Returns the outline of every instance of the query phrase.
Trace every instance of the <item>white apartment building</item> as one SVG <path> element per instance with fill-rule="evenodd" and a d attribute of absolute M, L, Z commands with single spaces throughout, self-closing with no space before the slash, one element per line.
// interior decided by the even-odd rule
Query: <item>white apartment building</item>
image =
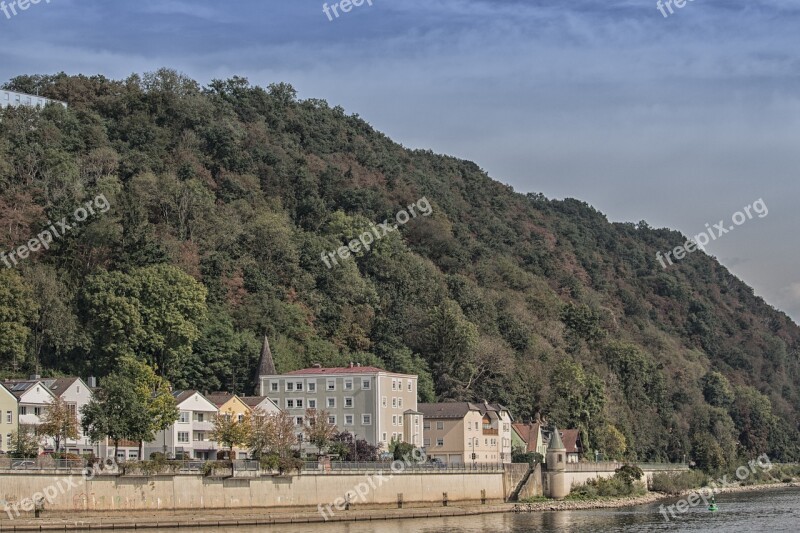
<path fill-rule="evenodd" d="M 39 96 L 7 90 L 0 89 L 0 108 L 27 106 L 28 107 L 39 107 L 41 108 L 48 104 L 56 104 L 61 105 L 66 108 L 68 106 L 65 102 L 54 100 Z"/>
<path fill-rule="evenodd" d="M 376 367 L 363 367 L 352 363 L 346 368 L 325 368 L 318 366 L 281 374 L 260 375 L 260 395 L 269 397 L 279 408 L 293 417 L 299 438 L 301 438 L 307 408 L 328 411 L 330 422 L 336 425 L 338 431 L 347 431 L 355 435 L 355 439 L 363 439 L 386 450 L 392 438 L 422 446 L 422 414 L 417 412 L 417 376 L 390 372 Z M 275 368 L 270 364 L 262 364 L 261 368 Z"/>
<path fill-rule="evenodd" d="M 152 452 L 165 452 L 169 458 L 178 458 L 208 460 L 216 459 L 218 444 L 210 438 L 214 428 L 214 420 L 219 411 L 216 405 L 199 392 L 194 390 L 173 392 L 179 411 L 179 420 L 164 431 L 158 431 L 155 440 L 144 444 L 144 459 L 148 458 Z"/>

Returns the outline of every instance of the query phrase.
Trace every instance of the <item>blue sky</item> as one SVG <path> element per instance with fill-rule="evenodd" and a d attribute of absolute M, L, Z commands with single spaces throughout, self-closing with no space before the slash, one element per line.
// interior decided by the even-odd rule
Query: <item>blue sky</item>
<path fill-rule="evenodd" d="M 323 98 L 361 116 L 404 146 L 425 148 L 474 160 L 495 178 L 521 191 L 584 199 L 616 221 L 648 221 L 652 226 L 676 228 L 691 236 L 762 197 L 770 215 L 750 220 L 706 248 L 774 305 L 800 320 L 800 273 L 794 270 L 800 256 L 797 239 L 800 211 L 793 203 L 799 198 L 800 141 L 800 3 L 795 0 L 695 0 L 665 19 L 652 0 L 490 0 L 374 0 L 330 22 L 318 0 L 157 1 L 83 0 L 44 0 L 8 20 L 0 11 L 0 81 L 21 73 L 99 73 L 116 78 L 165 66 L 175 68 L 203 82 L 239 74 L 260 85 L 287 80 L 305 97 Z"/>

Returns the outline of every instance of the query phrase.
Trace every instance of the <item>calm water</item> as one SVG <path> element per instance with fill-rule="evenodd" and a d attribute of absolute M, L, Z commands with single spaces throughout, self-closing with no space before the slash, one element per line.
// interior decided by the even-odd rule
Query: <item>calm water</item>
<path fill-rule="evenodd" d="M 720 510 L 714 514 L 698 507 L 676 520 L 666 524 L 656 505 L 617 509 L 513 514 L 513 513 L 452 518 L 387 521 L 364 523 L 314 524 L 299 526 L 220 528 L 214 531 L 236 533 L 274 532 L 287 533 L 474 533 L 569 532 L 712 532 L 718 533 L 739 532 L 800 532 L 800 490 L 789 489 L 747 493 L 720 495 L 718 502 Z M 186 532 L 199 530 L 173 530 L 165 530 Z"/>

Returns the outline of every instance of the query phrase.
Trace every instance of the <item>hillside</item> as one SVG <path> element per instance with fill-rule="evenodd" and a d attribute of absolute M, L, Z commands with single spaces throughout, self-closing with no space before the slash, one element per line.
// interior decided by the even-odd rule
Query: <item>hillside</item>
<path fill-rule="evenodd" d="M 96 211 L 13 269 L 0 269 L 0 358 L 5 374 L 72 373 L 103 376 L 127 352 L 149 361 L 179 389 L 251 391 L 262 336 L 269 335 L 279 372 L 314 364 L 339 365 L 352 361 L 421 374 L 421 399 L 487 399 L 508 405 L 518 420 L 541 414 L 551 423 L 582 428 L 589 447 L 617 456 L 649 460 L 694 459 L 707 468 L 736 464 L 737 457 L 768 453 L 773 460 L 800 459 L 798 425 L 800 328 L 712 258 L 699 252 L 664 271 L 655 256 L 685 241 L 678 232 L 636 224 L 612 224 L 600 212 L 577 200 L 554 201 L 537 194 L 522 195 L 493 180 L 473 162 L 402 148 L 362 120 L 320 100 L 299 101 L 291 86 L 252 87 L 244 78 L 213 82 L 207 87 L 167 70 L 117 81 L 97 76 L 19 76 L 5 87 L 69 102 L 69 108 L 0 110 L 0 237 L 4 251 L 13 250 L 102 193 L 110 208 Z M 322 258 L 381 222 L 423 199 L 432 209 L 378 239 L 365 250 L 328 268 Z"/>

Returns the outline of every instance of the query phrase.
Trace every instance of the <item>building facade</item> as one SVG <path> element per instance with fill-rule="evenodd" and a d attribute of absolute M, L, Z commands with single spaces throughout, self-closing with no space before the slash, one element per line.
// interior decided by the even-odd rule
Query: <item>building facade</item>
<path fill-rule="evenodd" d="M 93 454 L 95 448 L 89 437 L 84 435 L 81 425 L 82 418 L 81 409 L 88 404 L 92 397 L 92 392 L 88 385 L 80 377 L 69 377 L 65 378 L 55 378 L 43 379 L 42 383 L 57 397 L 62 398 L 77 421 L 78 439 L 67 439 L 62 445 L 67 452 L 78 454 Z"/>
<path fill-rule="evenodd" d="M 512 423 L 512 446 L 519 448 L 529 453 L 539 453 L 542 457 L 544 463 L 546 460 L 547 446 L 542 429 L 541 424 L 528 422 L 529 423 Z"/>
<path fill-rule="evenodd" d="M 4 385 L 0 384 L 0 451 L 8 453 L 12 450 L 12 436 L 18 429 L 18 402 L 17 397 L 8 390 Z"/>
<path fill-rule="evenodd" d="M 28 106 L 26 107 L 43 107 L 49 104 L 54 104 L 61 105 L 66 108 L 67 104 L 64 102 L 50 99 L 35 95 L 0 89 L 0 108 Z"/>
<path fill-rule="evenodd" d="M 212 440 L 212 433 L 214 429 L 214 419 L 218 413 L 218 407 L 198 391 L 173 391 L 179 411 L 179 419 L 167 429 L 158 432 L 154 441 L 144 444 L 144 455 L 146 460 L 154 452 L 164 453 L 171 458 L 210 460 L 215 460 L 219 449 L 218 444 Z"/>
<path fill-rule="evenodd" d="M 453 402 L 443 403 L 421 403 L 418 408 L 423 415 L 424 448 L 428 457 L 439 460 L 447 464 L 498 464 L 511 462 L 512 431 L 511 427 L 512 419 L 509 411 L 505 407 L 487 403 Z"/>
<path fill-rule="evenodd" d="M 260 395 L 268 397 L 282 410 L 292 416 L 300 440 L 301 438 L 307 409 L 326 410 L 329 415 L 329 422 L 335 425 L 338 431 L 348 431 L 358 439 L 362 439 L 387 451 L 392 439 L 408 442 L 422 442 L 422 415 L 417 412 L 417 376 L 390 372 L 376 367 L 363 367 L 352 363 L 346 368 L 325 368 L 318 366 L 281 374 L 260 375 Z M 274 369 L 274 365 L 262 362 L 261 368 Z"/>

